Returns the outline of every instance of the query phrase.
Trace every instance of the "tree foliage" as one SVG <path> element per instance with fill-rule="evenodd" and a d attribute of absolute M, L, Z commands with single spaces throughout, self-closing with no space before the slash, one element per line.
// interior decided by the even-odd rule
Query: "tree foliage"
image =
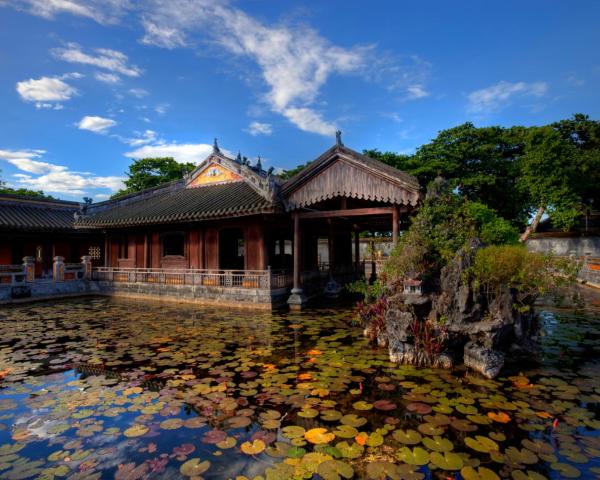
<path fill-rule="evenodd" d="M 566 230 L 573 226 L 577 217 L 585 210 L 600 209 L 600 123 L 582 114 L 575 114 L 571 118 L 540 127 L 476 127 L 470 122 L 442 131 L 430 142 L 418 148 L 414 155 L 405 155 L 368 149 L 364 153 L 416 176 L 424 188 L 438 175 L 443 176 L 457 192 L 470 200 L 484 204 L 521 229 L 537 211 L 538 219 L 547 212 L 556 227 Z"/>
<path fill-rule="evenodd" d="M 160 158 L 144 158 L 134 160 L 126 173 L 128 179 L 124 182 L 126 187 L 115 194 L 113 198 L 155 187 L 165 183 L 183 178 L 184 175 L 192 171 L 196 166 L 192 163 L 181 163 L 177 162 L 171 157 L 162 157 Z"/>

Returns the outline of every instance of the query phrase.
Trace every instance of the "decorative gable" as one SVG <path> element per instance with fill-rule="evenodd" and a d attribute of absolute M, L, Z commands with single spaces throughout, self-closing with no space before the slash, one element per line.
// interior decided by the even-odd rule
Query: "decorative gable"
<path fill-rule="evenodd" d="M 241 181 L 242 177 L 236 173 L 214 162 L 210 162 L 204 169 L 200 170 L 188 184 L 188 187 L 197 187 L 205 185 L 239 181 Z"/>

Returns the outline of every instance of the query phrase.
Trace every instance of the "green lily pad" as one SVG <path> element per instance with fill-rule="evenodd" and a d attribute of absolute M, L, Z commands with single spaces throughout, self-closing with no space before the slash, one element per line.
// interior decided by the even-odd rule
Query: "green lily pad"
<path fill-rule="evenodd" d="M 339 480 L 343 478 L 348 479 L 352 478 L 354 474 L 354 470 L 352 466 L 342 461 L 336 460 L 326 460 L 319 465 L 317 471 L 318 475 L 322 477 L 325 480 Z"/>

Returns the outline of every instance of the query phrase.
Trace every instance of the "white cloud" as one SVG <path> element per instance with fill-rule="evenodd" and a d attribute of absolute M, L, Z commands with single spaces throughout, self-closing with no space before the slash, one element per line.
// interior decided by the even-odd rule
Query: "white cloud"
<path fill-rule="evenodd" d="M 468 96 L 468 111 L 475 113 L 489 113 L 500 109 L 510 103 L 511 98 L 529 96 L 540 97 L 546 94 L 548 90 L 548 85 L 544 82 L 534 82 L 530 83 L 522 82 L 517 82 L 513 83 L 504 81 L 500 81 L 499 83 L 482 89 L 471 92 Z"/>
<path fill-rule="evenodd" d="M 34 15 L 50 19 L 54 18 L 57 14 L 66 13 L 88 18 L 102 24 L 116 22 L 125 12 L 130 6 L 130 0 L 0 0 L 0 6 L 9 5 L 20 10 L 25 10 Z"/>
<path fill-rule="evenodd" d="M 0 159 L 27 173 L 18 173 L 11 175 L 16 181 L 10 186 L 30 188 L 36 190 L 43 190 L 43 192 L 70 195 L 85 195 L 89 189 L 103 188 L 112 191 L 116 191 L 123 187 L 123 178 L 114 176 L 96 176 L 87 172 L 72 172 L 66 166 L 49 163 L 40 160 L 45 152 L 44 150 L 29 150 L 0 150 Z"/>
<path fill-rule="evenodd" d="M 263 135 L 271 135 L 273 131 L 271 124 L 266 123 L 262 123 L 255 121 L 251 122 L 246 130 L 249 133 L 254 136 Z"/>
<path fill-rule="evenodd" d="M 129 92 L 130 94 L 138 98 L 142 98 L 148 95 L 149 93 L 145 89 L 139 88 L 133 88 L 129 90 Z"/>
<path fill-rule="evenodd" d="M 136 159 L 150 157 L 173 157 L 177 162 L 184 163 L 192 163 L 197 164 L 212 153 L 213 146 L 209 144 L 191 144 L 165 143 L 167 142 L 150 145 L 146 145 L 129 152 L 124 153 L 124 156 Z M 231 152 L 222 148 L 221 151 L 227 155 L 231 156 Z"/>
<path fill-rule="evenodd" d="M 413 84 L 415 85 L 410 85 L 406 88 L 407 94 L 407 100 L 412 100 L 417 99 L 424 98 L 430 95 L 423 85 L 419 84 Z"/>
<path fill-rule="evenodd" d="M 335 129 L 335 124 L 323 119 L 322 115 L 311 106 L 316 102 L 321 89 L 332 75 L 355 73 L 367 68 L 370 47 L 343 48 L 334 45 L 310 28 L 299 26 L 267 26 L 239 10 L 204 0 L 192 2 L 188 0 L 174 0 L 166 4 L 154 0 L 146 10 L 143 23 L 145 30 L 143 42 L 169 48 L 194 44 L 193 34 L 209 35 L 215 43 L 230 53 L 253 60 L 260 69 L 262 77 L 269 89 L 264 98 L 272 110 L 283 115 L 302 130 L 330 136 Z"/>
<path fill-rule="evenodd" d="M 143 71 L 135 65 L 128 65 L 128 56 L 119 51 L 105 48 L 100 48 L 94 49 L 94 54 L 85 53 L 77 43 L 70 43 L 64 48 L 59 48 L 52 50 L 53 55 L 57 58 L 67 62 L 89 65 L 109 71 L 113 73 L 131 77 L 139 77 Z"/>
<path fill-rule="evenodd" d="M 77 90 L 73 87 L 65 82 L 61 79 L 56 77 L 47 77 L 45 76 L 40 78 L 21 81 L 16 83 L 16 90 L 24 101 L 31 102 L 35 102 L 36 108 L 53 108 L 60 109 L 60 102 L 68 100 L 77 94 Z"/>
<path fill-rule="evenodd" d="M 109 84 L 116 84 L 120 82 L 120 78 L 119 75 L 112 73 L 101 72 L 97 72 L 93 76 L 99 81 Z"/>
<path fill-rule="evenodd" d="M 97 176 L 87 173 L 72 172 L 65 168 L 64 170 L 53 172 L 35 177 L 28 175 L 19 175 L 17 180 L 18 186 L 46 192 L 68 195 L 85 195 L 89 190 L 98 188 L 107 189 L 114 192 L 122 188 L 124 178 L 115 176 Z"/>
<path fill-rule="evenodd" d="M 162 115 L 166 113 L 170 107 L 170 104 L 168 103 L 162 103 L 157 105 L 156 105 L 154 109 L 159 115 Z"/>
<path fill-rule="evenodd" d="M 156 142 L 157 138 L 157 133 L 152 130 L 146 130 L 142 133 L 136 132 L 136 137 L 123 139 L 123 141 L 133 147 L 144 145 Z"/>
<path fill-rule="evenodd" d="M 111 128 L 116 125 L 117 122 L 111 119 L 106 118 L 98 116 L 84 116 L 78 124 L 78 128 L 82 130 L 87 130 L 96 133 L 102 134 L 107 132 Z"/>

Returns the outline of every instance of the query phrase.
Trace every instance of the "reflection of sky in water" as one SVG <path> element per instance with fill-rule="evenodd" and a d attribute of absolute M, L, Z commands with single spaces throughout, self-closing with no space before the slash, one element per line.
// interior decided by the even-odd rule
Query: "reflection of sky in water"
<path fill-rule="evenodd" d="M 598 474 L 600 451 L 598 404 L 600 400 L 600 375 L 597 352 L 600 347 L 600 295 L 587 293 L 585 309 L 542 307 L 541 363 L 510 365 L 505 376 L 491 382 L 460 370 L 449 372 L 390 365 L 385 350 L 370 350 L 358 327 L 351 327 L 352 312 L 343 308 L 281 314 L 93 299 L 27 305 L 5 309 L 0 315 L 0 372 L 10 370 L 0 385 L 0 479 L 49 477 L 53 467 L 69 466 L 64 478 L 180 478 L 180 466 L 188 459 L 210 460 L 211 465 L 202 478 L 215 479 L 256 476 L 283 460 L 273 449 L 253 456 L 240 452 L 241 443 L 259 438 L 286 451 L 292 446 L 279 427 L 297 425 L 307 430 L 319 427 L 335 432 L 341 421 L 320 419 L 320 411 L 333 410 L 366 418 L 366 424 L 356 429 L 370 434 L 388 424 L 384 444 L 364 450 L 358 459 L 339 458 L 353 466 L 357 478 L 365 478 L 365 460 L 399 463 L 395 454 L 405 446 L 394 437 L 393 428 L 420 430 L 424 424 L 442 420 L 442 437 L 450 440 L 454 452 L 462 453 L 465 465 L 479 463 L 507 477 L 516 470 L 531 470 L 552 478 L 563 478 L 577 470 L 585 477 Z M 465 436 L 504 434 L 506 440 L 497 440 L 503 453 L 512 455 L 512 461 L 491 462 L 490 453 L 474 451 L 465 445 Z M 514 463 L 526 438 L 538 439 L 551 447 L 552 456 L 538 454 L 535 464 Z M 236 447 L 225 449 L 205 441 L 210 430 L 221 430 L 236 440 Z M 415 466 L 416 477 L 446 478 L 454 472 Z M 324 448 L 323 454 L 339 457 L 341 451 L 330 448 L 339 441 L 356 442 L 355 438 L 336 438 L 329 447 L 301 446 L 308 452 Z M 246 427 L 229 427 L 228 418 L 246 415 L 253 421 Z M 148 427 L 145 435 L 129 438 L 123 433 L 134 424 Z M 459 419 L 477 430 L 473 433 L 445 425 Z M 506 412 L 511 420 L 506 423 L 489 420 L 487 413 Z M 387 400 L 392 410 L 373 408 L 375 400 Z M 176 418 L 185 422 L 173 430 L 163 421 Z M 207 417 L 196 425 L 184 423 L 199 416 Z M 358 410 L 355 401 L 362 400 L 370 410 Z M 270 413 L 278 417 L 272 425 L 264 423 Z M 428 413 L 414 413 L 417 404 Z M 426 448 L 431 462 L 435 449 Z M 13 453 L 12 445 L 25 445 Z"/>

